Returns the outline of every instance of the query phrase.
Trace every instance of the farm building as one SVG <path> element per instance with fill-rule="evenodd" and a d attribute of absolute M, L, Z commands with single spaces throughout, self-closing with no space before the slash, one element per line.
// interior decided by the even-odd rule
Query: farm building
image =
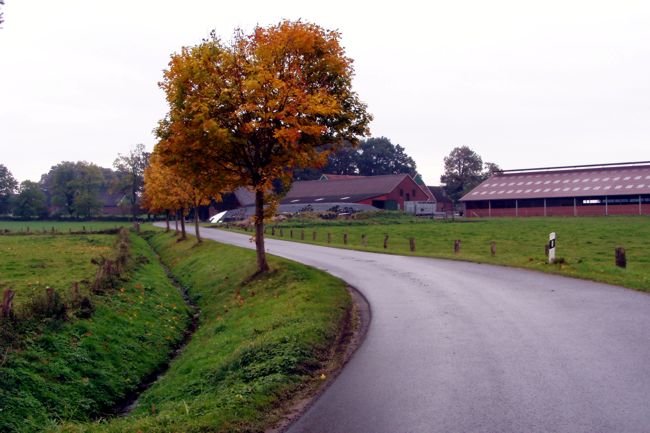
<path fill-rule="evenodd" d="M 464 213 L 467 217 L 528 216 L 588 216 L 611 215 L 650 215 L 650 162 L 607 164 L 503 171 L 495 174 L 460 199 L 464 207 Z"/>
<path fill-rule="evenodd" d="M 407 203 L 418 203 L 422 202 L 435 203 L 434 197 L 426 187 L 418 185 L 410 175 L 406 174 L 393 175 L 369 176 L 328 175 L 321 176 L 320 180 L 306 181 L 295 181 L 290 190 L 282 200 L 278 209 L 278 213 L 296 213 L 310 211 L 326 211 L 334 209 L 338 212 L 353 212 L 382 209 L 393 210 L 404 210 Z M 211 216 L 221 211 L 228 210 L 228 218 L 239 219 L 246 218 L 254 214 L 254 194 L 246 188 L 238 188 L 232 193 L 223 195 L 223 201 L 219 203 L 213 203 L 214 211 L 211 207 Z"/>
<path fill-rule="evenodd" d="M 349 176 L 323 175 L 320 180 L 308 181 L 296 181 L 281 203 L 286 204 L 333 203 L 343 204 L 352 203 L 369 205 L 379 209 L 400 210 L 405 210 L 405 202 L 414 201 L 431 201 L 430 195 L 425 191 L 425 187 L 419 186 L 409 174 L 399 174 L 397 175 L 363 176 Z"/>
<path fill-rule="evenodd" d="M 444 190 L 442 186 L 429 186 L 427 187 L 432 197 L 433 201 L 435 201 L 436 205 L 436 212 L 443 213 L 452 213 L 454 209 L 452 200 L 448 197 Z"/>

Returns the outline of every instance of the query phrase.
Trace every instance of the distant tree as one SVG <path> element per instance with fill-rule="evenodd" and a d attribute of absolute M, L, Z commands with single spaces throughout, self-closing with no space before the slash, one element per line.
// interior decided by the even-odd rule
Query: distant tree
<path fill-rule="evenodd" d="M 327 143 L 356 142 L 359 135 L 366 135 L 370 116 L 352 88 L 352 60 L 347 57 L 339 43 L 340 35 L 310 23 L 284 21 L 276 25 L 264 28 L 256 27 L 250 35 L 238 30 L 227 44 L 214 36 L 200 44 L 173 55 L 161 86 L 166 94 L 170 109 L 160 128 L 160 154 L 165 165 L 213 179 L 214 184 L 230 183 L 234 187 L 249 187 L 255 192 L 255 239 L 258 273 L 269 271 L 264 245 L 264 220 L 277 205 L 277 197 L 272 192 L 274 182 L 280 179 L 291 179 L 293 169 L 320 165 L 326 161 L 321 147 Z"/>
<path fill-rule="evenodd" d="M 0 164 L 0 214 L 6 214 L 10 212 L 10 202 L 13 195 L 15 194 L 18 184 L 16 180 L 11 173 L 4 165 Z"/>
<path fill-rule="evenodd" d="M 113 165 L 117 172 L 116 175 L 117 179 L 113 189 L 114 191 L 118 191 L 126 195 L 130 203 L 132 216 L 133 220 L 137 219 L 139 198 L 142 193 L 144 186 L 144 171 L 148 164 L 150 153 L 146 152 L 143 144 L 136 144 L 134 148 L 125 155 L 119 154 L 115 160 Z"/>
<path fill-rule="evenodd" d="M 322 174 L 355 175 L 369 176 L 407 173 L 414 177 L 418 176 L 416 164 L 412 157 L 408 156 L 402 146 L 393 144 L 390 139 L 383 137 L 362 139 L 357 147 L 349 143 L 345 143 L 329 153 L 326 165 L 321 168 L 310 168 L 294 171 L 294 180 L 311 180 L 320 178 Z"/>
<path fill-rule="evenodd" d="M 495 164 L 497 163 L 486 162 L 484 164 L 482 176 L 482 180 L 486 180 L 494 174 L 501 172 L 502 170 L 499 165 Z"/>
<path fill-rule="evenodd" d="M 51 204 L 58 207 L 69 216 L 83 216 L 88 217 L 97 213 L 101 208 L 102 204 L 98 196 L 104 182 L 101 168 L 94 164 L 82 161 L 76 162 L 64 161 L 52 167 L 49 172 L 42 176 L 41 183 L 45 191 L 49 195 Z"/>
<path fill-rule="evenodd" d="M 345 143 L 340 148 L 336 149 L 329 154 L 327 164 L 322 171 L 329 174 L 346 175 L 355 175 L 359 174 L 358 164 L 359 162 L 359 147 L 352 146 L 350 143 Z M 362 147 L 363 140 L 359 141 Z"/>
<path fill-rule="evenodd" d="M 21 184 L 17 195 L 14 200 L 14 204 L 13 215 L 23 218 L 46 217 L 48 213 L 46 202 L 46 197 L 39 184 L 31 181 L 24 181 Z"/>
<path fill-rule="evenodd" d="M 357 161 L 358 174 L 366 176 L 409 173 L 412 177 L 417 175 L 416 164 L 414 160 L 405 153 L 405 149 L 398 144 L 394 145 L 387 137 L 379 137 L 377 138 L 369 138 L 361 142 L 358 154 L 358 163 Z"/>
<path fill-rule="evenodd" d="M 449 198 L 456 203 L 464 195 L 495 172 L 501 171 L 498 165 L 493 163 L 483 163 L 482 158 L 467 146 L 461 146 L 453 149 L 448 156 L 444 158 L 444 165 L 445 169 L 444 173 L 441 177 L 441 181 L 444 185 L 444 190 Z"/>

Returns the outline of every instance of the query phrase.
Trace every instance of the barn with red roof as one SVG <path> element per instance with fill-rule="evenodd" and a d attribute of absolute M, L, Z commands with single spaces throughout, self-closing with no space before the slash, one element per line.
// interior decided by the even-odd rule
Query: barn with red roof
<path fill-rule="evenodd" d="M 627 163 L 544 168 L 536 169 L 508 170 L 494 174 L 460 199 L 466 217 L 483 217 L 566 216 L 635 215 L 650 215 L 650 162 Z"/>

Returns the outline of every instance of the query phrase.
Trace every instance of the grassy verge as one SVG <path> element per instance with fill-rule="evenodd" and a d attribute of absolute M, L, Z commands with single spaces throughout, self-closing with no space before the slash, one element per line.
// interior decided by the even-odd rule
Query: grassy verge
<path fill-rule="evenodd" d="M 150 241 L 174 274 L 187 288 L 201 310 L 200 326 L 179 357 L 174 360 L 166 374 L 151 388 L 143 394 L 136 409 L 127 417 L 92 423 L 62 425 L 61 432 L 259 432 L 279 417 L 278 408 L 298 393 L 318 385 L 322 367 L 328 358 L 350 308 L 350 296 L 342 282 L 320 271 L 285 260 L 271 258 L 273 273 L 246 283 L 246 278 L 255 272 L 255 252 L 211 242 L 196 245 L 192 242 L 177 243 L 173 234 L 160 233 L 151 237 Z"/>
<path fill-rule="evenodd" d="M 70 317 L 66 320 L 40 319 L 21 327 L 27 330 L 13 346 L 0 348 L 0 432 L 31 432 L 54 429 L 60 420 L 88 420 L 103 415 L 138 386 L 142 379 L 154 371 L 167 360 L 173 347 L 181 338 L 189 319 L 184 302 L 178 290 L 168 279 L 155 254 L 143 239 L 131 235 L 131 253 L 139 265 L 130 270 L 123 286 L 92 297 L 94 311 L 89 319 Z M 98 237 L 76 237 L 60 236 L 39 238 L 31 236 L 1 237 L 0 242 L 46 242 L 51 256 L 68 254 L 67 248 L 78 246 L 77 254 L 85 254 L 79 259 L 89 263 L 91 257 L 85 255 L 96 251 L 88 247 L 88 241 Z M 53 257 L 54 262 L 46 265 L 47 274 L 38 277 L 41 284 L 61 285 L 67 289 L 67 261 L 59 262 Z M 44 253 L 36 246 L 26 249 L 12 261 L 16 274 L 22 269 L 26 271 L 23 284 L 29 287 L 34 277 L 29 273 L 34 255 Z M 73 275 L 75 279 L 84 275 L 87 270 L 79 268 Z M 48 283 L 44 278 L 50 278 L 57 283 Z M 17 278 L 15 287 L 22 287 Z M 100 245 L 107 243 L 102 239 Z"/>
<path fill-rule="evenodd" d="M 267 236 L 288 240 L 377 252 L 456 259 L 520 267 L 619 285 L 644 291 L 650 291 L 650 249 L 647 244 L 650 239 L 650 218 L 646 217 L 507 218 L 459 221 L 434 221 L 389 213 L 350 221 L 291 220 L 275 225 L 275 236 L 271 236 L 271 227 L 267 231 Z M 557 258 L 563 259 L 558 264 L 548 265 L 543 249 L 551 232 L 557 232 Z M 614 261 L 614 251 L 619 245 L 627 250 L 628 269 L 616 268 Z M 455 239 L 461 239 L 461 252 L 455 255 L 453 247 Z M 415 238 L 416 252 L 410 252 L 409 238 Z M 490 244 L 496 242 L 496 256 L 491 255 Z M 382 247 L 386 233 L 389 237 L 387 250 Z M 344 244 L 343 237 L 347 232 L 348 244 Z M 362 245 L 362 235 L 365 235 L 366 245 Z M 326 241 L 328 232 L 332 242 Z M 311 239 L 316 231 L 316 241 Z M 304 229 L 304 240 L 300 239 Z M 280 227 L 284 233 L 280 237 Z M 289 237 L 293 229 L 293 238 Z"/>

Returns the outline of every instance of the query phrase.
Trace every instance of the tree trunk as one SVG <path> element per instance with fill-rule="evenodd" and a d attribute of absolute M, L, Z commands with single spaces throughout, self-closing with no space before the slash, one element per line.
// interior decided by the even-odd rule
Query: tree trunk
<path fill-rule="evenodd" d="M 179 212 L 181 225 L 181 236 L 180 240 L 186 240 L 185 217 L 184 219 L 184 209 L 185 208 L 181 207 Z"/>
<path fill-rule="evenodd" d="M 264 242 L 264 192 L 256 189 L 255 196 L 255 239 L 257 256 L 258 270 L 259 273 L 269 272 L 269 268 L 266 257 Z"/>
<path fill-rule="evenodd" d="M 170 214 L 169 210 L 167 210 L 165 211 L 166 227 L 166 232 L 169 232 L 170 230 Z"/>
<path fill-rule="evenodd" d="M 178 235 L 178 211 L 176 211 L 174 215 L 175 229 L 175 234 Z"/>
<path fill-rule="evenodd" d="M 199 225 L 199 211 L 198 206 L 195 206 L 194 211 L 195 234 L 197 241 L 197 243 L 201 243 L 202 241 L 200 234 Z"/>

